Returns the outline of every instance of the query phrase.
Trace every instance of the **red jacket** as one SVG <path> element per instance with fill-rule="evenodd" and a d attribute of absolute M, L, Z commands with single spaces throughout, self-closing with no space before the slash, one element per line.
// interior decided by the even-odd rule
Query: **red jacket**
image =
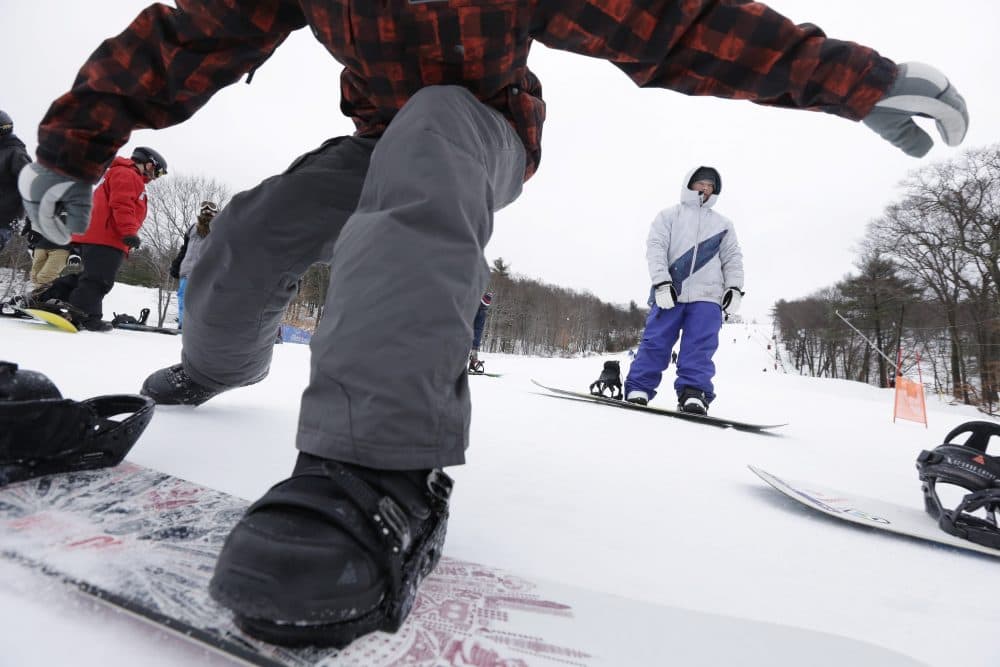
<path fill-rule="evenodd" d="M 380 136 L 399 109 L 421 87 L 442 84 L 460 85 L 506 116 L 526 146 L 528 161 L 525 177 L 533 174 L 540 158 L 545 106 L 539 81 L 526 65 L 532 42 L 609 61 L 642 87 L 664 88 L 687 94 L 749 100 L 764 105 L 822 111 L 856 120 L 863 119 L 896 78 L 897 66 L 868 47 L 827 37 L 815 24 L 798 25 L 762 4 L 743 0 L 197 0 L 176 0 L 177 9 L 159 3 L 146 8 L 123 33 L 104 42 L 81 69 L 71 90 L 52 104 L 39 129 L 38 161 L 70 176 L 92 182 L 135 128 L 164 128 L 189 118 L 219 90 L 260 66 L 292 31 L 306 27 L 344 67 L 340 78 L 341 111 L 353 119 L 359 136 Z M 616 130 L 627 137 L 632 109 L 622 109 Z"/>
<path fill-rule="evenodd" d="M 121 250 L 127 254 L 130 248 L 121 241 L 125 236 L 138 235 L 147 213 L 147 203 L 145 189 L 147 180 L 137 170 L 133 161 L 126 158 L 116 157 L 97 185 L 93 195 L 93 205 L 89 227 L 84 233 L 72 235 L 72 242 L 79 243 L 110 246 Z"/>

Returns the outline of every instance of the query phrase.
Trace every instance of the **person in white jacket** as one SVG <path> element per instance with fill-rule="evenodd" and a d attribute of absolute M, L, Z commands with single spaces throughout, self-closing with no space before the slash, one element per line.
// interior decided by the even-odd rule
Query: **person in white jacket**
<path fill-rule="evenodd" d="M 744 275 L 741 251 L 732 222 L 712 208 L 722 191 L 720 173 L 713 167 L 701 166 L 688 172 L 682 185 L 680 203 L 659 213 L 652 223 L 647 242 L 647 260 L 652 284 L 649 301 L 651 308 L 638 352 L 630 367 L 625 384 L 626 401 L 645 405 L 654 397 L 677 341 L 681 337 L 674 387 L 678 398 L 678 408 L 686 412 L 707 414 L 709 405 L 715 397 L 713 382 L 716 367 L 713 362 L 724 314 L 736 314 L 743 292 Z"/>

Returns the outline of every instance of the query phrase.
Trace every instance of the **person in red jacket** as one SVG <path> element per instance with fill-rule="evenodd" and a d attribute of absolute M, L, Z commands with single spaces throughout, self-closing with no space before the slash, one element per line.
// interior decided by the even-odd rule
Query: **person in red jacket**
<path fill-rule="evenodd" d="M 128 252 L 140 246 L 139 232 L 147 214 L 146 184 L 167 173 L 167 161 L 156 151 L 147 147 L 137 147 L 129 159 L 116 156 L 94 190 L 90 220 L 85 232 L 72 235 L 71 242 L 79 246 L 83 267 L 82 272 L 57 279 L 47 289 L 36 295 L 37 307 L 50 309 L 69 318 L 77 327 L 92 331 L 109 331 L 113 326 L 103 319 L 103 298 L 113 287 L 117 273 Z M 59 302 L 46 304 L 50 299 Z"/>
<path fill-rule="evenodd" d="M 797 25 L 760 2 L 705 0 L 646 2 L 638 0 L 460 0 L 377 2 L 346 0 L 176 0 L 176 8 L 157 3 L 142 11 L 124 32 L 104 42 L 81 68 L 71 90 L 54 102 L 40 125 L 37 162 L 24 168 L 19 185 L 27 206 L 41 213 L 39 231 L 58 240 L 86 227 L 87 188 L 135 128 L 162 128 L 185 121 L 220 90 L 260 67 L 292 32 L 306 27 L 343 66 L 340 109 L 355 122 L 356 134 L 331 139 L 296 160 L 287 170 L 236 196 L 215 220 L 201 259 L 190 274 L 181 362 L 150 374 L 141 390 L 161 404 L 199 405 L 224 391 L 258 382 L 269 372 L 275 331 L 299 277 L 315 262 L 330 263 L 331 278 L 322 321 L 311 341 L 311 377 L 303 395 L 296 442 L 300 454 L 290 476 L 265 493 L 233 528 L 218 560 L 209 590 L 247 633 L 278 643 L 344 644 L 375 629 L 395 631 L 405 619 L 421 581 L 434 567 L 443 550 L 451 481 L 439 468 L 463 463 L 469 438 L 471 407 L 467 364 L 474 317 L 490 276 L 483 252 L 493 230 L 493 213 L 514 201 L 539 164 L 545 107 L 540 82 L 526 64 L 533 42 L 609 61 L 640 86 L 823 112 L 863 123 L 910 155 L 924 156 L 933 141 L 911 118 L 928 115 L 950 146 L 962 142 L 968 118 L 964 102 L 945 76 L 930 66 L 896 63 L 866 46 L 827 37 L 816 25 Z M 623 133 L 630 112 L 602 131 Z M 44 201 L 58 201 L 64 217 L 48 213 Z"/>

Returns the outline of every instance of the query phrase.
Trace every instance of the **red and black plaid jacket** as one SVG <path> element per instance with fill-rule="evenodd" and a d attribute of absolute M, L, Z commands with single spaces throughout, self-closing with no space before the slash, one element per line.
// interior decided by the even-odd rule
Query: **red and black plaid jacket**
<path fill-rule="evenodd" d="M 177 9 L 158 4 L 145 9 L 123 33 L 102 43 L 81 70 L 71 90 L 53 104 L 40 126 L 38 160 L 73 177 L 95 182 L 134 128 L 162 128 L 186 120 L 217 91 L 263 63 L 291 31 L 307 26 L 344 68 L 341 78 L 342 111 L 355 122 L 359 136 L 379 136 L 409 97 L 421 87 L 438 84 L 460 84 L 509 119 L 528 150 L 527 178 L 537 168 L 545 109 L 539 82 L 526 66 L 530 47 L 534 39 L 548 46 L 608 60 L 642 87 L 661 87 L 688 94 L 744 99 L 767 105 L 825 111 L 854 120 L 863 118 L 896 77 L 896 65 L 865 46 L 827 38 L 815 25 L 795 25 L 763 4 L 734 0 L 177 0 Z"/>

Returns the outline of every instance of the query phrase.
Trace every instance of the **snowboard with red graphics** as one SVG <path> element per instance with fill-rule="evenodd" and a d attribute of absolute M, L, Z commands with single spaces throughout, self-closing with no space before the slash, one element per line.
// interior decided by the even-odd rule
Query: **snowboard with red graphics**
<path fill-rule="evenodd" d="M 650 604 L 519 575 L 494 567 L 446 557 L 423 583 L 409 618 L 396 634 L 372 633 L 343 649 L 283 648 L 259 641 L 237 630 L 229 614 L 206 593 L 217 556 L 226 536 L 248 505 L 245 500 L 126 462 L 116 468 L 48 476 L 0 487 L 0 554 L 36 572 L 41 586 L 51 577 L 119 612 L 130 614 L 183 640 L 210 648 L 238 664 L 278 666 L 458 666 L 497 667 L 682 664 L 687 665 L 788 665 L 835 666 L 869 664 L 885 667 L 911 667 L 920 664 L 902 655 L 867 643 L 813 631 Z M 600 572 L 594 572 L 595 587 L 600 585 Z"/>

